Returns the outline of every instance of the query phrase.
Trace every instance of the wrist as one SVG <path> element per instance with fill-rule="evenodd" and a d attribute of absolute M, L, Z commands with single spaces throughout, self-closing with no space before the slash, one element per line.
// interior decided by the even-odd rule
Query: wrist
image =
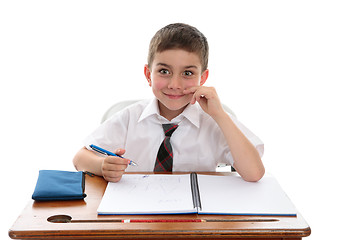
<path fill-rule="evenodd" d="M 219 125 L 226 121 L 231 120 L 231 119 L 227 113 L 222 108 L 222 110 L 215 114 L 214 114 L 211 116 L 217 123 Z"/>

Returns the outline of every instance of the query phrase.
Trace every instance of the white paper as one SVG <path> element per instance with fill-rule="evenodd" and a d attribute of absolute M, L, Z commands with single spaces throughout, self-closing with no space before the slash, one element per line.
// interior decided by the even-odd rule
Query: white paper
<path fill-rule="evenodd" d="M 198 212 L 193 205 L 191 186 L 189 174 L 174 175 L 164 174 L 141 175 L 139 174 L 125 174 L 118 183 L 108 183 L 105 193 L 98 209 L 98 214 L 161 214 L 194 213 Z M 281 188 L 275 178 L 270 175 L 266 175 L 258 182 L 246 182 L 239 176 L 218 176 L 197 174 L 200 194 L 201 208 L 198 214 L 225 214 L 248 215 L 283 215 L 296 216 L 297 210 Z"/>
<path fill-rule="evenodd" d="M 202 208 L 200 213 L 207 214 L 229 214 L 252 215 L 296 215 L 297 211 L 295 207 L 280 186 L 274 177 L 266 175 L 258 182 L 246 182 L 239 176 L 218 176 L 202 175 L 198 174 L 198 179 Z"/>
<path fill-rule="evenodd" d="M 193 205 L 190 179 L 190 175 L 175 175 L 159 174 L 151 175 L 125 174 L 119 182 L 115 183 L 111 183 L 109 182 L 98 210 L 98 214 L 147 214 L 170 213 L 192 213 L 196 212 Z"/>

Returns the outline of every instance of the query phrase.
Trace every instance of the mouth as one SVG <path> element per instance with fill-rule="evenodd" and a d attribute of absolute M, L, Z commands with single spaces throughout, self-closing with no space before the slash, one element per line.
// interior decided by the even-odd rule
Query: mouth
<path fill-rule="evenodd" d="M 164 93 L 164 95 L 168 97 L 170 99 L 179 99 L 183 97 L 184 96 L 186 95 L 182 94 L 168 94 Z"/>

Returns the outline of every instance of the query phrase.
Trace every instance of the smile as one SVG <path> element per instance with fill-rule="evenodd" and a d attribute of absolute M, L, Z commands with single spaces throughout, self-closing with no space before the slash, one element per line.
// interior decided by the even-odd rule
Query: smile
<path fill-rule="evenodd" d="M 173 94 L 168 94 L 164 93 L 164 95 L 171 99 L 178 99 L 184 96 L 184 94 L 179 95 Z"/>

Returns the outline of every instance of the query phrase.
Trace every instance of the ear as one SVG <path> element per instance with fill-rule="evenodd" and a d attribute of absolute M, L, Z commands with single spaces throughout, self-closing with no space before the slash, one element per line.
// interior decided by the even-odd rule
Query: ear
<path fill-rule="evenodd" d="M 200 85 L 201 86 L 205 83 L 208 78 L 209 74 L 209 70 L 207 68 L 202 74 L 201 76 Z"/>
<path fill-rule="evenodd" d="M 144 68 L 144 72 L 145 78 L 146 78 L 148 82 L 150 87 L 152 86 L 151 77 L 151 71 L 148 65 L 149 64 L 145 64 Z"/>

